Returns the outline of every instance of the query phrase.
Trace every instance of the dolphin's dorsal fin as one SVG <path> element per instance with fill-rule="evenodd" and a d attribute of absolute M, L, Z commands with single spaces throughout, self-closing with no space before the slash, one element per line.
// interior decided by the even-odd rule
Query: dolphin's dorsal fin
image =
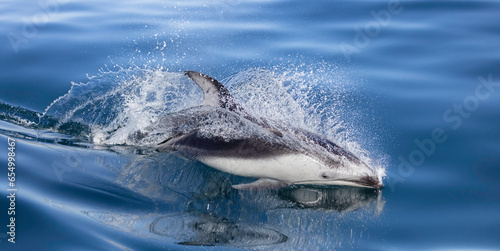
<path fill-rule="evenodd" d="M 232 111 L 243 111 L 240 105 L 236 103 L 230 93 L 220 82 L 213 78 L 207 75 L 198 72 L 192 71 L 186 71 L 185 74 L 195 82 L 202 90 L 204 95 L 202 105 L 207 105 L 216 107 L 220 107 L 228 109 Z"/>

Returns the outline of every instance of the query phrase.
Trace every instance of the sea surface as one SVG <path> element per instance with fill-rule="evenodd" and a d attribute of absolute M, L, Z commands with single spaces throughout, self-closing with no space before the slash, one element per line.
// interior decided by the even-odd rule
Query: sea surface
<path fill-rule="evenodd" d="M 0 250 L 449 250 L 499 250 L 500 243 L 500 1 L 334 1 L 226 0 L 204 1 L 134 1 L 6 0 L 0 3 Z M 385 175 L 382 190 L 328 186 L 296 186 L 272 190 L 242 191 L 234 189 L 230 185 L 251 182 L 255 179 L 235 176 L 169 153 L 146 150 L 128 143 L 126 135 L 151 124 L 170 113 L 197 106 L 202 101 L 202 92 L 182 73 L 187 70 L 198 71 L 220 80 L 250 113 L 322 134 L 355 154 Z M 238 129 L 226 125 L 224 132 L 238 133 Z"/>

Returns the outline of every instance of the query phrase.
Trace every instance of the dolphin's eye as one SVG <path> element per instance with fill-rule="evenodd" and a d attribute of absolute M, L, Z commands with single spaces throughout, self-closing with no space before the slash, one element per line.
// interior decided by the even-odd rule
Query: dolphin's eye
<path fill-rule="evenodd" d="M 321 174 L 322 178 L 327 179 L 329 176 L 325 173 L 323 173 Z"/>

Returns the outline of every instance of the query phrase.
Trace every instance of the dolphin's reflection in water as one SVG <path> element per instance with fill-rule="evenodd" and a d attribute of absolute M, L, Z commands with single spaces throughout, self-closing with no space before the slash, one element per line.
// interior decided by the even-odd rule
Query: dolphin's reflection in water
<path fill-rule="evenodd" d="M 298 230 L 286 229 L 286 234 L 282 232 L 283 225 L 270 223 L 264 224 L 251 222 L 246 216 L 233 220 L 200 210 L 191 210 L 182 212 L 161 214 L 155 213 L 149 215 L 112 213 L 107 211 L 87 211 L 83 213 L 97 222 L 126 232 L 133 233 L 146 238 L 166 238 L 180 245 L 215 246 L 250 247 L 283 244 L 290 238 L 295 240 L 306 237 L 300 235 L 304 230 Z M 343 213 L 348 213 L 375 205 L 377 215 L 382 210 L 383 204 L 380 191 L 370 189 L 341 187 L 327 188 L 298 187 L 281 190 L 277 192 L 282 204 L 274 204 L 275 210 L 282 211 L 287 210 L 290 215 L 298 215 L 305 222 L 308 218 L 299 212 L 304 209 L 315 210 L 329 215 L 332 211 Z M 289 205 L 288 201 L 294 205 L 290 208 L 283 208 L 284 205 Z M 306 230 L 308 234 L 315 235 L 310 230 Z"/>

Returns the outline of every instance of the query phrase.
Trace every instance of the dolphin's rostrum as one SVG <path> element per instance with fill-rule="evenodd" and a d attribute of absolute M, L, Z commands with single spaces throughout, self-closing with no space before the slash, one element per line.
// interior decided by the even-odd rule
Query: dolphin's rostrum
<path fill-rule="evenodd" d="M 201 109 L 195 112 L 182 112 L 168 118 L 160 119 L 158 123 L 164 123 L 175 124 L 175 128 L 183 128 L 183 123 L 190 123 L 195 125 L 188 131 L 179 129 L 174 134 L 157 145 L 158 151 L 173 151 L 187 157 L 201 162 L 218 170 L 241 176 L 259 178 L 256 182 L 248 184 L 233 185 L 238 189 L 275 188 L 296 184 L 329 185 L 342 185 L 379 188 L 383 186 L 381 179 L 375 170 L 370 167 L 353 154 L 322 136 L 299 128 L 290 127 L 265 118 L 258 118 L 249 114 L 235 100 L 228 90 L 218 81 L 204 74 L 192 71 L 188 71 L 184 73 L 190 78 L 202 89 L 204 96 Z M 229 120 L 236 125 L 241 124 L 250 125 L 243 129 L 224 127 L 233 132 L 228 135 L 206 133 L 197 123 L 207 123 L 203 116 L 211 116 L 223 120 Z M 255 128 L 254 132 L 247 128 Z"/>

